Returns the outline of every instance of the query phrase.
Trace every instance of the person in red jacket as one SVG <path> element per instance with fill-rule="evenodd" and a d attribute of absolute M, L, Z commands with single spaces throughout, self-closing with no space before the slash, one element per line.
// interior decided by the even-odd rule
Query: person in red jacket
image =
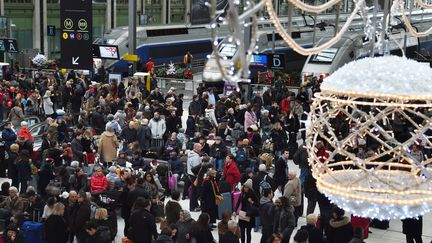
<path fill-rule="evenodd" d="M 281 113 L 286 113 L 284 114 L 288 115 L 290 111 L 290 96 L 288 95 L 286 95 L 286 97 L 282 99 L 281 104 Z"/>
<path fill-rule="evenodd" d="M 91 185 L 90 192 L 100 192 L 104 190 L 108 189 L 108 182 L 103 172 L 101 167 L 95 167 L 93 175 L 91 178 Z"/>
<path fill-rule="evenodd" d="M 31 134 L 28 128 L 28 123 L 26 121 L 22 121 L 20 124 L 21 126 L 18 132 L 18 137 L 22 136 L 25 137 L 26 140 L 30 140 L 30 141 L 34 142 L 34 139 Z"/>
<path fill-rule="evenodd" d="M 238 183 L 240 180 L 240 173 L 235 161 L 234 162 L 234 157 L 232 154 L 228 154 L 230 155 L 227 155 L 225 164 L 223 168 L 223 175 L 230 186 L 231 190 L 232 192 Z"/>

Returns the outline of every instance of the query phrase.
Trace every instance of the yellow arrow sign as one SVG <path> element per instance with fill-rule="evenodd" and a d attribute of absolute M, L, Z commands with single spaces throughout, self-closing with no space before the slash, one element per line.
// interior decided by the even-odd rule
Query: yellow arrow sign
<path fill-rule="evenodd" d="M 128 61 L 133 61 L 135 62 L 139 60 L 139 56 L 138 55 L 130 54 L 125 54 L 121 57 L 125 60 Z"/>

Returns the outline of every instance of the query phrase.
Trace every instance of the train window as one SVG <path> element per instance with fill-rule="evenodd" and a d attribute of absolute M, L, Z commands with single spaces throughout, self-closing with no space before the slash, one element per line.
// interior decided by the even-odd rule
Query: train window
<path fill-rule="evenodd" d="M 177 28 L 173 29 L 161 29 L 147 30 L 147 36 L 150 37 L 160 36 L 177 35 L 188 34 L 188 29 L 186 28 Z"/>
<path fill-rule="evenodd" d="M 323 51 L 318 54 L 314 55 L 310 58 L 309 63 L 332 63 L 332 62 L 336 55 L 338 50 L 338 48 L 329 48 Z"/>
<path fill-rule="evenodd" d="M 180 57 L 178 56 L 183 57 L 184 54 L 185 56 L 186 51 L 190 51 L 192 55 L 205 53 L 206 54 L 211 53 L 212 49 L 210 41 L 207 41 L 203 42 L 192 42 L 183 44 L 173 45 L 167 45 L 151 46 L 150 44 L 149 51 L 149 56 L 153 58 L 154 59 L 161 58 Z"/>

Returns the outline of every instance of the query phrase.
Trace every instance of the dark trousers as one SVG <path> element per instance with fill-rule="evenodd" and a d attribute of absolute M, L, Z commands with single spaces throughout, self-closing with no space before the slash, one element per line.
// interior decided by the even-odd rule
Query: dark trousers
<path fill-rule="evenodd" d="M 251 235 L 252 227 L 244 227 L 240 226 L 241 234 L 241 242 L 244 243 L 251 243 Z"/>
<path fill-rule="evenodd" d="M 267 243 L 271 236 L 272 236 L 273 232 L 273 227 L 269 228 L 267 228 L 263 226 L 262 231 L 262 236 L 260 242 L 261 243 Z"/>
<path fill-rule="evenodd" d="M 198 207 L 199 207 L 198 198 L 198 188 L 191 184 L 191 192 L 189 196 L 190 196 L 190 211 L 192 211 Z M 189 176 L 190 177 L 190 181 L 193 182 L 195 179 L 195 177 Z"/>
<path fill-rule="evenodd" d="M 416 236 L 408 235 L 406 235 L 406 243 L 423 243 L 422 238 L 420 235 Z"/>
<path fill-rule="evenodd" d="M 128 235 L 129 225 L 129 217 L 125 218 L 124 219 L 125 223 L 124 230 L 124 236 L 127 236 Z"/>
<path fill-rule="evenodd" d="M 26 192 L 28 185 L 28 184 L 27 180 L 21 180 L 20 183 L 21 188 L 20 189 L 20 193 L 26 193 Z"/>
<path fill-rule="evenodd" d="M 308 215 L 314 213 L 317 202 L 316 198 L 308 198 L 307 212 L 306 215 Z"/>

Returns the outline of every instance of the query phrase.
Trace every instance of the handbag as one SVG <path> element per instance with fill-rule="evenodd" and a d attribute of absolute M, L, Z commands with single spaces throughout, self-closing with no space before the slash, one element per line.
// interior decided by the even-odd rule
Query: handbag
<path fill-rule="evenodd" d="M 241 210 L 240 209 L 238 216 L 239 220 L 244 220 L 242 221 L 250 222 L 250 218 L 245 211 Z"/>
<path fill-rule="evenodd" d="M 220 195 L 216 194 L 216 192 L 214 184 L 211 180 L 210 182 L 212 185 L 213 190 L 215 198 L 215 201 L 216 205 L 221 205 L 224 201 L 224 199 L 222 195 Z"/>
<path fill-rule="evenodd" d="M 172 174 L 171 170 L 169 173 L 168 171 L 168 186 L 170 190 L 174 190 L 176 185 L 176 177 L 172 175 Z"/>

